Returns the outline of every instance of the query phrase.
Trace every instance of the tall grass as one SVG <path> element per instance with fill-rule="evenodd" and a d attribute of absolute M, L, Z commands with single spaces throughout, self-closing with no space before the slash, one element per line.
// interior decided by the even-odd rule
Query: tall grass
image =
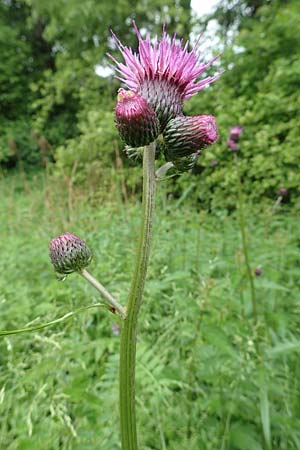
<path fill-rule="evenodd" d="M 299 414 L 300 376 L 299 354 L 300 348 L 299 244 L 300 234 L 297 217 L 291 213 L 259 214 L 247 209 L 248 243 L 252 266 L 262 266 L 262 276 L 256 279 L 258 326 L 253 328 L 251 297 L 243 263 L 238 221 L 235 215 L 227 217 L 204 213 L 168 197 L 162 188 L 159 195 L 156 220 L 157 226 L 145 298 L 142 308 L 139 334 L 137 378 L 138 422 L 141 438 L 141 450 L 167 449 L 216 450 L 300 449 L 300 418 Z M 118 433 L 118 391 L 117 380 L 119 340 L 112 328 L 114 318 L 96 307 L 39 332 L 0 338 L 0 450 L 71 450 L 120 450 L 120 437 Z M 1 179 L 0 225 L 1 247 L 0 270 L 0 330 L 12 329 L 49 321 L 76 309 L 98 302 L 97 292 L 78 277 L 71 275 L 63 282 L 56 279 L 48 258 L 48 241 L 63 231 L 71 231 L 82 236 L 94 250 L 95 262 L 90 268 L 116 297 L 125 302 L 132 270 L 140 210 L 140 202 L 129 201 L 125 211 L 119 194 L 117 203 L 79 191 L 70 180 L 56 180 L 42 174 L 30 179 L 24 175 Z M 260 353 L 255 350 L 255 341 L 259 341 Z"/>

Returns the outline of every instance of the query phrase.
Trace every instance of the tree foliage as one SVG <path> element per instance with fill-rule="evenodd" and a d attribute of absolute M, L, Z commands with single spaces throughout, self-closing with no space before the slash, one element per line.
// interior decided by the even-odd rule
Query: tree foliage
<path fill-rule="evenodd" d="M 188 37 L 196 22 L 192 14 L 189 0 L 181 0 L 175 4 L 169 0 L 163 3 L 159 0 L 153 2 L 120 0 L 113 2 L 45 0 L 1 1 L 1 30 L 0 34 L 1 62 L 0 89 L 2 121 L 0 127 L 0 163 L 12 166 L 19 162 L 27 164 L 44 164 L 45 160 L 56 162 L 56 170 L 71 173 L 76 162 L 78 181 L 83 182 L 95 167 L 103 174 L 114 162 L 114 142 L 121 146 L 114 128 L 112 112 L 119 83 L 112 76 L 104 77 L 96 74 L 108 65 L 107 51 L 114 54 L 116 50 L 110 35 L 110 27 L 126 42 L 134 47 L 137 43 L 130 21 L 134 18 L 142 29 L 155 33 L 160 31 L 162 21 L 166 23 L 169 32 L 176 31 L 179 36 Z M 232 168 L 232 159 L 225 145 L 229 129 L 235 123 L 243 125 L 244 131 L 240 149 L 242 175 L 245 191 L 256 201 L 263 197 L 275 198 L 280 187 L 285 186 L 290 192 L 288 199 L 294 201 L 299 192 L 299 137 L 297 131 L 297 117 L 299 113 L 299 63 L 300 15 L 297 0 L 276 1 L 258 0 L 222 0 L 212 15 L 202 20 L 202 24 L 213 19 L 217 25 L 214 32 L 220 38 L 216 47 L 224 47 L 220 68 L 226 71 L 215 84 L 196 96 L 186 107 L 187 112 L 196 114 L 214 112 L 217 118 L 220 134 L 219 143 L 205 152 L 200 162 L 197 198 L 204 205 L 234 207 L 236 183 Z M 126 178 L 131 183 L 139 183 L 123 154 L 125 167 L 129 166 Z M 191 173 L 181 178 L 182 189 L 191 179 Z M 212 167 L 210 163 L 216 159 L 219 163 Z M 100 125 L 105 120 L 105 129 Z M 170 181 L 170 190 L 175 190 Z"/>

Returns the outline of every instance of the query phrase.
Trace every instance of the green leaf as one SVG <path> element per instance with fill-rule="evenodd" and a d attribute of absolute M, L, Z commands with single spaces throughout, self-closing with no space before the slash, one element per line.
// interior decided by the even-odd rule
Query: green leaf
<path fill-rule="evenodd" d="M 267 388 L 264 384 L 260 390 L 260 410 L 262 425 L 265 442 L 266 442 L 268 449 L 271 449 L 271 435 L 270 420 L 269 407 L 268 392 Z"/>

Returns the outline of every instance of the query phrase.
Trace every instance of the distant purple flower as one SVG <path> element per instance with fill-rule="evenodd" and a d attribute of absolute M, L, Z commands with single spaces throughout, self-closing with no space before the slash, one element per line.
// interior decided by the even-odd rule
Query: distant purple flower
<path fill-rule="evenodd" d="M 242 134 L 243 128 L 239 126 L 235 126 L 231 128 L 230 133 L 230 140 L 231 140 L 236 143 L 237 142 L 239 141 L 240 136 L 241 132 Z"/>
<path fill-rule="evenodd" d="M 218 165 L 218 161 L 219 160 L 215 159 L 211 161 L 210 164 L 211 167 L 216 167 Z"/>
<path fill-rule="evenodd" d="M 285 197 L 286 196 L 288 192 L 286 188 L 283 187 L 279 189 L 279 192 L 278 192 L 281 197 Z"/>
<path fill-rule="evenodd" d="M 116 336 L 118 336 L 120 333 L 120 326 L 118 324 L 114 323 L 111 328 L 112 329 L 112 333 Z"/>
<path fill-rule="evenodd" d="M 160 40 L 156 36 L 152 44 L 149 33 L 144 40 L 134 22 L 132 22 L 139 42 L 137 54 L 129 47 L 124 46 L 116 36 L 112 33 L 114 39 L 124 59 L 124 63 L 119 62 L 112 56 L 108 54 L 115 65 L 114 69 L 119 73 L 116 77 L 122 81 L 129 89 L 145 98 L 153 107 L 157 115 L 163 130 L 168 120 L 173 117 L 182 114 L 182 102 L 192 96 L 217 79 L 220 74 L 209 76 L 201 80 L 198 79 L 205 71 L 220 55 L 215 57 L 207 63 L 200 62 L 199 45 L 200 36 L 191 50 L 188 49 L 188 41 L 183 46 L 183 40 L 177 41 L 176 34 L 171 38 L 166 32 L 164 26 Z"/>
<path fill-rule="evenodd" d="M 258 266 L 254 271 L 255 276 L 259 277 L 260 276 L 262 275 L 262 271 Z"/>
<path fill-rule="evenodd" d="M 228 149 L 229 147 L 232 152 L 237 152 L 239 148 L 238 146 L 233 140 L 229 139 L 228 141 L 227 139 L 227 143 Z"/>

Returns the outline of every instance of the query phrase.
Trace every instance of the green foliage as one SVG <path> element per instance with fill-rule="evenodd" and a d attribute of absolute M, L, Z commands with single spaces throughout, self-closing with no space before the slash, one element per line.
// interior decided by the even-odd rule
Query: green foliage
<path fill-rule="evenodd" d="M 265 197 L 276 199 L 280 187 L 285 186 L 290 192 L 289 201 L 295 204 L 299 195 L 300 178 L 299 173 L 300 147 L 296 121 L 300 111 L 299 97 L 298 93 L 300 86 L 299 73 L 300 67 L 299 63 L 300 15 L 297 1 L 280 2 L 280 9 L 277 2 L 258 8 L 252 21 L 248 18 L 240 32 L 222 56 L 222 62 L 226 67 L 226 71 L 216 83 L 206 91 L 192 99 L 186 107 L 187 113 L 209 113 L 213 111 L 217 118 L 220 132 L 219 142 L 205 151 L 201 164 L 205 169 L 199 178 L 198 199 L 206 206 L 234 208 L 236 184 L 231 155 L 226 144 L 231 126 L 237 124 L 244 126 L 244 131 L 241 137 L 239 157 L 241 162 L 241 168 L 244 190 L 255 204 Z M 209 162 L 218 159 L 218 165 L 211 167 Z"/>
<path fill-rule="evenodd" d="M 203 212 L 199 213 L 177 200 L 167 200 L 167 187 L 160 183 L 152 258 L 141 315 L 138 346 L 137 387 L 138 415 L 141 449 L 250 450 L 277 448 L 283 450 L 300 449 L 300 425 L 298 417 L 299 389 L 299 253 L 297 249 L 300 237 L 297 216 L 268 210 L 261 217 L 249 210 L 248 221 L 251 268 L 262 267 L 262 275 L 255 279 L 258 300 L 259 320 L 257 328 L 253 325 L 250 296 L 245 271 L 238 226 L 234 215 L 222 219 Z M 95 308 L 44 331 L 0 338 L 0 377 L 1 449 L 70 450 L 119 449 L 118 396 L 117 380 L 119 339 L 112 333 L 112 326 L 118 320 L 104 310 Z M 48 241 L 63 231 L 71 231 L 85 239 L 96 255 L 89 269 L 124 305 L 129 287 L 140 217 L 140 203 L 125 205 L 117 201 L 105 205 L 102 197 L 94 206 L 88 202 L 89 197 L 66 180 L 40 174 L 30 181 L 22 173 L 18 176 L 2 179 L 0 186 L 3 196 L 0 211 L 4 219 L 0 225 L 2 241 L 0 268 L 0 329 L 11 329 L 48 321 L 99 300 L 98 293 L 80 277 L 72 274 L 63 282 L 57 280 L 48 256 Z M 112 184 L 111 189 L 115 193 L 119 187 Z"/>

